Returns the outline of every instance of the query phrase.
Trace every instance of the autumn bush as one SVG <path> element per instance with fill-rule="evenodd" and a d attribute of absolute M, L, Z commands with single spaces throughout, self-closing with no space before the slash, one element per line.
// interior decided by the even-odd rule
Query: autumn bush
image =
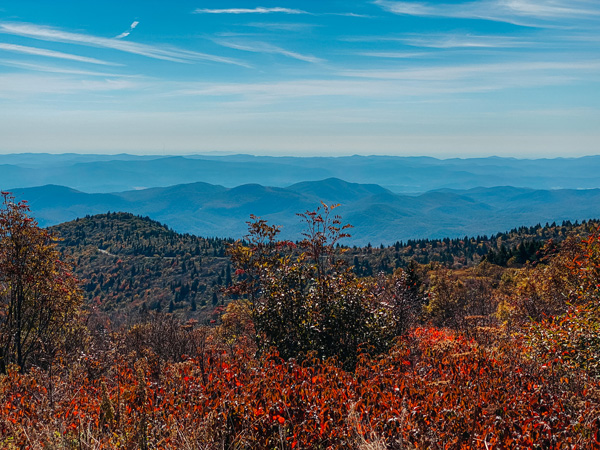
<path fill-rule="evenodd" d="M 341 218 L 333 214 L 334 207 L 323 204 L 318 210 L 299 214 L 305 224 L 304 238 L 297 246 L 294 242 L 277 240 L 279 229 L 258 218 L 249 224 L 249 233 L 245 242 L 239 241 L 229 251 L 239 280 L 230 292 L 243 298 L 237 301 L 243 304 L 237 311 L 247 310 L 252 322 L 256 346 L 262 352 L 275 347 L 283 358 L 303 358 L 313 353 L 321 358 L 335 357 L 347 368 L 354 367 L 360 349 L 377 353 L 387 350 L 393 343 L 394 338 L 409 328 L 421 305 L 418 294 L 407 288 L 411 281 L 399 275 L 388 280 L 375 280 L 359 279 L 336 253 L 335 246 L 339 240 L 347 236 L 348 225 L 342 225 Z"/>
<path fill-rule="evenodd" d="M 527 335 L 530 348 L 530 354 L 533 359 L 544 364 L 548 371 L 571 382 L 579 382 L 582 375 L 600 379 L 600 304 L 590 304 L 571 307 L 567 312 L 558 316 L 544 320 L 538 323 L 532 323 Z"/>

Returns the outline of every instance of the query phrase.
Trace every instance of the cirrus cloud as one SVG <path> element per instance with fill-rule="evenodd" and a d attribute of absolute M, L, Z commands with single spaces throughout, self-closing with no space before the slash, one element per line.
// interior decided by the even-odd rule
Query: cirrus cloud
<path fill-rule="evenodd" d="M 240 8 L 218 9 L 205 9 L 199 8 L 194 11 L 195 14 L 269 14 L 273 13 L 296 14 L 312 14 L 306 11 L 296 9 L 277 7 L 268 8 L 262 7 L 255 8 Z"/>
<path fill-rule="evenodd" d="M 0 43 L 0 50 L 24 54 L 54 58 L 101 65 L 119 65 L 94 58 L 92 58 L 51 50 L 33 47 L 18 45 L 14 44 Z"/>
<path fill-rule="evenodd" d="M 174 47 L 151 45 L 95 36 L 87 34 L 70 32 L 55 28 L 26 23 L 14 23 L 0 22 L 0 33 L 46 41 L 67 43 L 85 46 L 106 48 L 156 59 L 182 63 L 203 60 L 220 63 L 249 67 L 246 63 L 232 59 L 209 54 L 181 49 Z"/>
<path fill-rule="evenodd" d="M 547 25 L 551 22 L 560 22 L 571 18 L 582 19 L 597 18 L 600 14 L 600 9 L 591 2 L 584 0 L 496 0 L 483 0 L 458 3 L 418 2 L 383 0 L 375 0 L 374 4 L 391 13 L 405 15 L 425 17 L 439 17 L 463 19 L 476 19 L 510 23 L 516 25 L 536 27 Z"/>

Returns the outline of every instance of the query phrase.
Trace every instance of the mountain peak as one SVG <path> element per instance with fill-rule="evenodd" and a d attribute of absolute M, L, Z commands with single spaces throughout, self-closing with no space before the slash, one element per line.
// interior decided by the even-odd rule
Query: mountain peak
<path fill-rule="evenodd" d="M 331 177 L 326 179 L 317 181 L 307 181 L 294 184 L 288 187 L 287 189 L 307 195 L 312 195 L 326 202 L 344 202 L 355 201 L 375 195 L 388 194 L 392 194 L 392 192 L 376 184 L 367 184 L 351 183 L 335 177 Z"/>

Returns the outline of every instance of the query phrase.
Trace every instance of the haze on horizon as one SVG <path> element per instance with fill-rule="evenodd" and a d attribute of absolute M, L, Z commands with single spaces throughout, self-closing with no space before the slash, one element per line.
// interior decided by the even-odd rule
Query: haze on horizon
<path fill-rule="evenodd" d="M 579 156 L 600 153 L 600 3 L 590 0 L 493 0 L 408 2 L 387 0 L 312 2 L 298 0 L 145 2 L 138 0 L 124 2 L 27 1 L 7 0 L 0 7 L 0 153 L 45 152 L 177 154 L 216 152 L 307 156 L 362 154 L 425 155 L 440 157 L 500 156 L 529 157 Z"/>

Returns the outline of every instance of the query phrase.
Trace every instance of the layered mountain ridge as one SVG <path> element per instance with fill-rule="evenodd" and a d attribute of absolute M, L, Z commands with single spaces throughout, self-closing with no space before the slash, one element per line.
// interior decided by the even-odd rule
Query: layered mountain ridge
<path fill-rule="evenodd" d="M 297 240 L 304 226 L 295 214 L 316 209 L 323 202 L 328 204 L 341 203 L 336 212 L 342 215 L 344 222 L 353 224 L 352 237 L 345 243 L 350 245 L 385 244 L 408 239 L 453 237 L 491 234 L 518 226 L 566 220 L 580 220 L 600 217 L 600 189 L 574 190 L 570 189 L 548 190 L 508 187 L 476 188 L 465 190 L 436 190 L 417 195 L 397 194 L 379 185 L 352 183 L 336 178 L 330 178 L 319 181 L 296 183 L 283 188 L 249 184 L 229 188 L 202 182 L 105 194 L 83 192 L 57 185 L 12 189 L 17 198 L 29 200 L 34 215 L 43 227 L 53 225 L 89 215 L 105 213 L 109 211 L 123 211 L 151 217 L 179 232 L 211 237 L 238 238 L 244 236 L 250 215 L 256 215 L 274 224 L 282 225 L 282 237 Z"/>
<path fill-rule="evenodd" d="M 600 188 L 600 156 L 577 158 L 533 159 L 498 158 L 439 159 L 428 157 L 362 156 L 325 157 L 274 157 L 243 155 L 216 156 L 206 155 L 166 156 L 107 155 L 47 154 L 0 155 L 0 188 L 31 187 L 49 184 L 65 185 L 87 193 L 118 192 L 137 189 L 203 182 L 230 188 L 246 184 L 259 184 L 264 186 L 285 187 L 295 183 L 335 178 L 362 184 L 377 184 L 398 193 L 414 193 L 446 188 L 462 190 L 479 187 L 512 186 L 539 189 L 559 189 Z"/>

